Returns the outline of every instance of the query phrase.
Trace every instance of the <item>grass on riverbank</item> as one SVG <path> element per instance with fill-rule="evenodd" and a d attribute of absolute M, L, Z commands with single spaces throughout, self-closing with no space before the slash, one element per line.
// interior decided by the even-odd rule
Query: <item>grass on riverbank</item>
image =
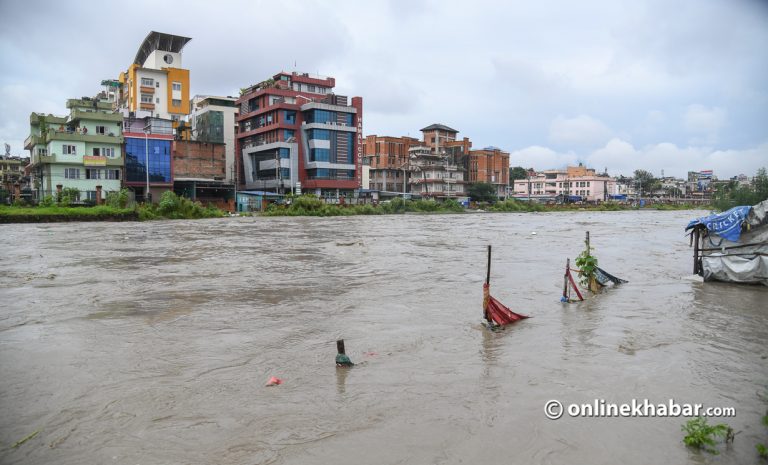
<path fill-rule="evenodd" d="M 49 201 L 43 206 L 0 206 L 0 223 L 58 222 L 75 221 L 141 221 L 161 219 L 190 219 L 215 218 L 224 216 L 225 212 L 213 206 L 206 206 L 183 197 L 179 197 L 174 193 L 169 191 L 164 193 L 157 204 L 139 204 L 132 208 L 125 207 L 125 202 L 96 206 L 81 206 L 51 205 Z"/>
<path fill-rule="evenodd" d="M 267 216 L 341 216 L 395 214 L 414 213 L 460 213 L 464 211 L 463 207 L 453 199 L 442 202 L 438 202 L 434 200 L 405 200 L 397 198 L 389 202 L 383 202 L 375 206 L 370 204 L 360 205 L 341 205 L 327 204 L 322 200 L 313 196 L 306 195 L 293 198 L 290 205 L 283 205 L 271 204 L 262 215 Z"/>
<path fill-rule="evenodd" d="M 139 217 L 137 210 L 130 208 L 117 208 L 109 206 L 81 207 L 50 206 L 44 207 L 30 207 L 0 206 L 0 223 L 33 222 L 91 221 L 136 221 Z"/>

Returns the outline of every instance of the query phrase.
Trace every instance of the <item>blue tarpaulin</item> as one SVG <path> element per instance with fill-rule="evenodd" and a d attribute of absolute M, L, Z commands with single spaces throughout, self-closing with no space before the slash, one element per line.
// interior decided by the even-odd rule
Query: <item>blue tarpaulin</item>
<path fill-rule="evenodd" d="M 709 231 L 722 237 L 732 242 L 737 242 L 740 237 L 742 225 L 752 206 L 737 206 L 725 212 L 704 217 L 691 221 L 686 228 L 686 230 L 690 229 L 699 224 L 704 224 Z"/>

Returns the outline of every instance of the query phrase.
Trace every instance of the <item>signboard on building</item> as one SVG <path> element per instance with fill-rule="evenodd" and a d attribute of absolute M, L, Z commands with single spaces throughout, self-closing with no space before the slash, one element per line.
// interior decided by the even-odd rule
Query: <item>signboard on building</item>
<path fill-rule="evenodd" d="M 97 166 L 101 167 L 106 166 L 107 161 L 106 157 L 96 156 L 83 156 L 83 166 Z"/>

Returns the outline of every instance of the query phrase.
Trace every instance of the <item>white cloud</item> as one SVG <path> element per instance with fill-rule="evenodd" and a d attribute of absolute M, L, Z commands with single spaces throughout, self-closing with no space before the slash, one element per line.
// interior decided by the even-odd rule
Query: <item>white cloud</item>
<path fill-rule="evenodd" d="M 560 168 L 568 164 L 572 165 L 580 161 L 600 172 L 607 168 L 610 175 L 631 175 L 635 169 L 645 169 L 660 177 L 662 169 L 665 175 L 672 176 L 685 177 L 688 171 L 712 169 L 719 178 L 727 178 L 740 174 L 754 175 L 759 168 L 768 166 L 768 141 L 755 147 L 741 150 L 715 150 L 707 147 L 695 146 L 680 147 L 672 143 L 659 143 L 637 148 L 625 140 L 614 138 L 604 146 L 580 156 L 572 152 L 560 153 L 546 147 L 532 146 L 510 153 L 510 166 L 532 167 L 538 170 Z"/>
<path fill-rule="evenodd" d="M 715 134 L 725 125 L 726 117 L 726 113 L 724 109 L 717 107 L 708 108 L 704 105 L 697 104 L 688 106 L 683 117 L 683 123 L 687 131 L 698 134 L 710 135 Z"/>
<path fill-rule="evenodd" d="M 560 115 L 551 122 L 549 130 L 549 140 L 553 143 L 558 145 L 584 147 L 593 147 L 602 144 L 611 137 L 612 132 L 607 126 L 600 121 L 587 115 L 580 115 L 574 118 L 566 118 Z"/>

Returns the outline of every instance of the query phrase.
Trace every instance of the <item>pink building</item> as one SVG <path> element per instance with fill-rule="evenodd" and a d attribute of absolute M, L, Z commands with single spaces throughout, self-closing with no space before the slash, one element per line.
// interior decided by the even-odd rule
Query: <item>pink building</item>
<path fill-rule="evenodd" d="M 593 202 L 600 202 L 608 200 L 615 190 L 616 180 L 605 174 L 596 174 L 595 170 L 581 166 L 567 168 L 563 170 L 548 170 L 530 173 L 528 179 L 514 180 L 513 197 L 518 198 L 529 198 L 539 200 L 556 200 L 558 196 L 565 196 L 570 197 L 574 200 L 579 200 Z"/>

